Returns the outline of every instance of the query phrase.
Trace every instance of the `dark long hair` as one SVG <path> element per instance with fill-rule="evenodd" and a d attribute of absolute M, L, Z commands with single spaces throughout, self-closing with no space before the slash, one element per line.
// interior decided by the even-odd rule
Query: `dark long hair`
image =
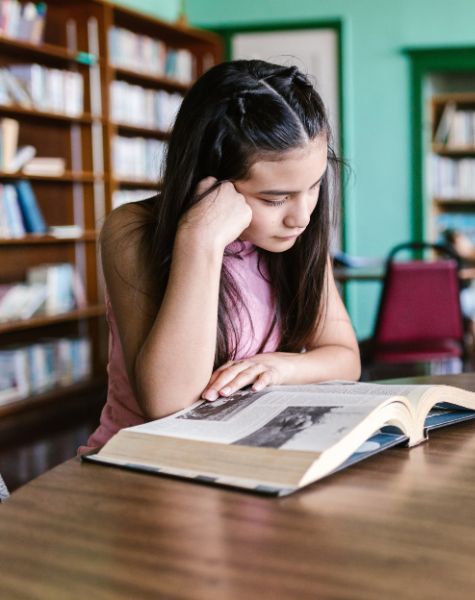
<path fill-rule="evenodd" d="M 188 209 L 201 199 L 195 192 L 198 182 L 209 175 L 219 181 L 244 179 L 253 163 L 263 158 L 277 160 L 281 152 L 302 147 L 319 136 L 324 136 L 328 142 L 328 169 L 322 181 L 317 206 L 306 229 L 291 249 L 283 253 L 272 253 L 259 249 L 259 259 L 266 261 L 275 295 L 282 334 L 279 350 L 300 352 L 314 335 L 324 313 L 324 291 L 331 223 L 330 212 L 329 182 L 337 166 L 337 160 L 331 148 L 331 132 L 322 100 L 306 76 L 295 67 L 285 67 L 258 60 L 239 60 L 219 64 L 200 77 L 184 98 L 171 134 L 162 181 L 162 190 L 154 207 L 151 228 L 150 263 L 157 278 L 157 301 L 160 306 L 168 282 L 172 251 L 179 220 Z M 232 336 L 234 308 L 243 301 L 229 271 L 223 266 L 220 287 L 217 342 L 215 360 L 215 367 L 236 355 L 236 335 Z"/>

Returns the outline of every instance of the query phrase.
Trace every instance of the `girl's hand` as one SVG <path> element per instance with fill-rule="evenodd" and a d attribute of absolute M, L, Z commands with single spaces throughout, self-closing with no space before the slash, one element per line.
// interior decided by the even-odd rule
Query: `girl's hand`
<path fill-rule="evenodd" d="M 238 238 L 244 229 L 248 227 L 252 218 L 252 212 L 243 195 L 237 192 L 233 184 L 227 181 L 222 183 L 210 193 L 206 193 L 218 180 L 213 177 L 207 177 L 198 184 L 196 191 L 197 196 L 206 194 L 203 198 L 188 210 L 183 216 L 179 225 L 179 230 L 187 229 L 187 234 L 198 233 L 200 241 L 218 242 L 224 247 Z"/>
<path fill-rule="evenodd" d="M 240 389 L 252 384 L 252 391 L 258 391 L 270 385 L 280 385 L 290 380 L 293 369 L 291 359 L 293 353 L 274 352 L 276 353 L 262 353 L 246 359 L 235 361 L 229 361 L 214 371 L 208 384 L 202 394 L 202 398 L 211 401 L 219 398 L 228 396 Z"/>

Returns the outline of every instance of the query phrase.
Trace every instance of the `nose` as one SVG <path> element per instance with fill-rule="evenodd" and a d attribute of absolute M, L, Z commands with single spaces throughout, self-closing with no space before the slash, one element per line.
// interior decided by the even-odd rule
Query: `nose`
<path fill-rule="evenodd" d="M 307 198 L 303 194 L 302 197 L 294 198 L 292 202 L 289 203 L 289 208 L 284 220 L 285 227 L 294 228 L 303 229 L 308 225 L 312 211 L 312 207 L 310 206 Z"/>

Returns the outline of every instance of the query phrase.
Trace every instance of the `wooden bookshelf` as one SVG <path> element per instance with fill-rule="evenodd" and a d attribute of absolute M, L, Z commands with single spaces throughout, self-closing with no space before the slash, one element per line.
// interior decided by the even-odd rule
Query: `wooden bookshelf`
<path fill-rule="evenodd" d="M 429 235 L 432 239 L 439 240 L 444 230 L 449 229 L 463 230 L 475 241 L 475 93 L 470 91 L 435 92 L 430 99 L 430 149 L 431 156 L 428 166 L 428 171 L 426 195 L 428 204 L 428 227 Z M 451 73 L 446 73 L 446 84 L 451 87 Z"/>
<path fill-rule="evenodd" d="M 115 136 L 149 138 L 166 142 L 170 133 L 159 128 L 113 122 L 110 104 L 110 85 L 116 79 L 145 89 L 185 95 L 191 84 L 167 76 L 145 73 L 117 64 L 110 53 L 109 36 L 110 28 L 117 27 L 161 41 L 170 48 L 188 50 L 194 57 L 196 77 L 221 59 L 223 51 L 220 38 L 210 33 L 171 24 L 113 4 L 105 0 L 49 0 L 43 44 L 35 44 L 0 35 L 0 66 L 4 68 L 14 64 L 38 64 L 45 67 L 73 71 L 81 75 L 84 83 L 84 112 L 76 116 L 11 103 L 0 105 L 0 118 L 12 118 L 20 122 L 18 146 L 33 145 L 39 156 L 63 158 L 67 166 L 63 175 L 29 175 L 0 172 L 0 183 L 7 184 L 20 179 L 28 180 L 33 188 L 47 225 L 78 225 L 83 229 L 80 235 L 62 238 L 49 235 L 28 235 L 14 239 L 0 239 L 0 284 L 9 284 L 25 280 L 27 268 L 41 264 L 69 262 L 75 266 L 84 284 L 88 306 L 60 314 L 0 323 L 0 349 L 16 344 L 25 345 L 36 342 L 40 338 L 86 335 L 92 342 L 92 373 L 88 380 L 69 387 L 62 387 L 0 406 L 0 416 L 48 402 L 64 402 L 67 397 L 77 392 L 103 393 L 106 379 L 107 333 L 103 300 L 103 285 L 98 266 L 98 242 L 100 228 L 105 217 L 112 209 L 112 194 L 121 190 L 150 190 L 150 195 L 159 188 L 159 172 L 155 180 L 122 176 L 113 169 L 112 142 Z"/>
<path fill-rule="evenodd" d="M 76 236 L 65 236 L 63 237 L 45 234 L 45 235 L 28 234 L 20 238 L 9 238 L 11 239 L 0 238 L 0 246 L 30 245 L 57 244 L 66 244 L 88 242 L 96 242 L 99 235 L 97 231 L 85 231 L 82 235 Z"/>
<path fill-rule="evenodd" d="M 69 116 L 64 114 L 39 110 L 35 108 L 35 110 L 15 105 L 0 105 L 0 113 L 5 116 L 21 119 L 22 121 L 27 120 L 41 120 L 49 122 L 54 121 L 69 127 L 72 123 L 90 125 L 93 120 L 91 115 L 84 113 L 80 116 Z"/>
<path fill-rule="evenodd" d="M 33 394 L 26 398 L 20 398 L 4 404 L 0 404 L 0 419 L 13 414 L 26 411 L 57 402 L 60 404 L 64 403 L 65 395 L 69 398 L 73 398 L 79 395 L 89 395 L 92 393 L 99 396 L 104 394 L 106 383 L 106 378 L 104 374 L 101 376 L 91 377 L 86 380 L 65 386 L 59 386 L 45 391 L 41 393 Z"/>
<path fill-rule="evenodd" d="M 165 89 L 171 91 L 176 91 L 185 94 L 188 90 L 190 86 L 175 80 L 165 77 L 155 76 L 142 72 L 137 72 L 121 67 L 111 67 L 111 72 L 116 78 L 148 88 Z"/>
<path fill-rule="evenodd" d="M 63 182 L 68 183 L 75 182 L 92 183 L 103 180 L 103 174 L 94 173 L 65 171 L 62 175 L 26 175 L 20 172 L 14 173 L 8 173 L 0 172 L 0 182 L 3 180 L 14 180 L 23 179 L 40 182 L 45 181 Z"/>
<path fill-rule="evenodd" d="M 91 305 L 84 308 L 62 313 L 51 315 L 47 315 L 35 317 L 25 320 L 9 321 L 0 323 L 0 334 L 10 333 L 16 331 L 34 329 L 66 322 L 89 319 L 100 316 L 101 318 L 105 313 L 105 307 L 102 305 Z"/>

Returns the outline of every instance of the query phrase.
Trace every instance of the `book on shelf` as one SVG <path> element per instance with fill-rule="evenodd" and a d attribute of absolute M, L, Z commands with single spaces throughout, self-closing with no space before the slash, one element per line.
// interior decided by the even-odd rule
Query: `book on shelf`
<path fill-rule="evenodd" d="M 33 157 L 22 169 L 22 173 L 31 176 L 64 176 L 66 163 L 64 158 L 58 157 Z"/>
<path fill-rule="evenodd" d="M 196 61 L 194 55 L 186 48 L 169 47 L 161 40 L 155 39 L 145 35 L 138 34 L 129 30 L 118 27 L 110 27 L 109 32 L 109 50 L 112 63 L 116 66 L 158 76 L 165 76 L 187 85 L 193 81 L 196 71 Z"/>
<path fill-rule="evenodd" d="M 1 160 L 0 162 L 2 171 L 7 171 L 17 152 L 18 137 L 19 131 L 19 123 L 17 120 L 9 118 L 3 118 L 0 122 L 0 140 Z"/>
<path fill-rule="evenodd" d="M 42 111 L 52 112 L 72 117 L 80 116 L 83 112 L 84 100 L 84 85 L 82 75 L 78 72 L 61 69 L 50 68 L 34 63 L 32 64 L 20 64 L 10 65 L 8 69 L 11 75 L 27 92 L 35 109 Z"/>
<path fill-rule="evenodd" d="M 0 232 L 4 238 L 16 239 L 24 237 L 26 230 L 15 187 L 10 184 L 0 184 Z"/>
<path fill-rule="evenodd" d="M 28 372 L 28 353 L 26 349 L 21 347 L 14 347 L 0 350 L 0 405 L 10 403 L 24 398 L 29 394 L 30 390 Z"/>
<path fill-rule="evenodd" d="M 17 180 L 14 185 L 16 190 L 18 202 L 21 210 L 26 231 L 27 233 L 43 234 L 47 231 L 47 227 L 44 218 L 40 209 L 33 189 L 29 181 L 25 180 Z"/>
<path fill-rule="evenodd" d="M 471 199 L 475 198 L 475 158 L 450 158 L 433 154 L 430 158 L 430 178 L 429 185 L 432 195 L 446 200 L 457 199 Z"/>
<path fill-rule="evenodd" d="M 47 8 L 46 2 L 27 2 L 21 3 L 17 0 L 2 0 L 0 3 L 0 35 L 5 35 L 12 38 L 27 41 L 34 44 L 42 44 Z"/>
<path fill-rule="evenodd" d="M 57 387 L 71 385 L 90 378 L 92 373 L 91 350 L 91 342 L 87 337 L 71 338 L 47 338 L 28 345 L 16 345 L 0 349 L 0 405 L 6 405 L 25 398 L 32 394 L 38 394 Z"/>
<path fill-rule="evenodd" d="M 0 171 L 7 173 L 15 173 L 33 159 L 36 153 L 36 148 L 31 145 L 27 145 L 18 147 L 19 127 L 19 121 L 9 118 L 5 118 L 0 120 Z"/>
<path fill-rule="evenodd" d="M 53 264 L 44 264 L 29 268 L 27 272 L 27 282 L 29 285 L 34 284 L 40 284 L 45 286 L 47 290 L 46 300 L 44 306 L 44 314 L 52 316 L 70 311 L 76 308 L 82 308 L 87 305 L 85 289 L 81 278 L 74 265 L 67 263 L 57 263 Z"/>
<path fill-rule="evenodd" d="M 178 93 L 170 93 L 164 90 L 147 89 L 137 85 L 132 85 L 124 81 L 116 80 L 110 84 L 110 95 L 111 117 L 113 121 L 119 124 L 127 124 L 166 132 L 171 129 L 184 96 Z"/>
<path fill-rule="evenodd" d="M 0 292 L 0 322 L 3 322 L 29 319 L 41 312 L 45 305 L 48 291 L 46 286 L 42 284 L 33 284 L 18 283 L 14 284 L 5 284 L 0 287 L 4 289 Z"/>
<path fill-rule="evenodd" d="M 71 225 L 53 225 L 48 227 L 48 234 L 59 239 L 66 239 L 79 237 L 84 234 L 84 229 L 78 225 L 75 224 Z"/>
<path fill-rule="evenodd" d="M 0 84 L 2 103 L 8 105 L 12 103 L 28 109 L 34 108 L 33 100 L 26 88 L 7 68 L 0 69 Z"/>
<path fill-rule="evenodd" d="M 239 391 L 230 397 L 211 402 L 199 402 L 170 416 L 119 431 L 98 451 L 82 457 L 89 461 L 161 474 L 168 474 L 213 484 L 237 487 L 274 495 L 286 495 L 348 466 L 396 445 L 414 446 L 426 440 L 429 430 L 475 417 L 475 393 L 448 386 L 392 385 L 343 382 L 330 382 L 316 385 L 271 387 L 260 392 Z"/>
<path fill-rule="evenodd" d="M 443 144 L 445 145 L 447 143 L 449 134 L 454 116 L 456 112 L 456 103 L 452 101 L 448 101 L 445 105 L 443 109 L 442 114 L 434 134 L 434 143 Z"/>
<path fill-rule="evenodd" d="M 6 172 L 12 173 L 16 173 L 25 166 L 35 157 L 36 153 L 36 148 L 31 145 L 27 145 L 19 148 L 7 167 L 6 168 Z"/>
<path fill-rule="evenodd" d="M 112 140 L 112 154 L 113 172 L 116 177 L 129 179 L 146 180 L 153 182 L 157 181 L 161 172 L 165 156 L 167 145 L 164 141 L 154 139 L 114 136 Z"/>
<path fill-rule="evenodd" d="M 33 189 L 28 181 L 22 180 L 12 184 L 0 184 L 0 237 L 7 238 L 21 238 L 27 234 L 44 234 L 46 231 L 46 225 L 41 211 L 36 199 Z"/>

